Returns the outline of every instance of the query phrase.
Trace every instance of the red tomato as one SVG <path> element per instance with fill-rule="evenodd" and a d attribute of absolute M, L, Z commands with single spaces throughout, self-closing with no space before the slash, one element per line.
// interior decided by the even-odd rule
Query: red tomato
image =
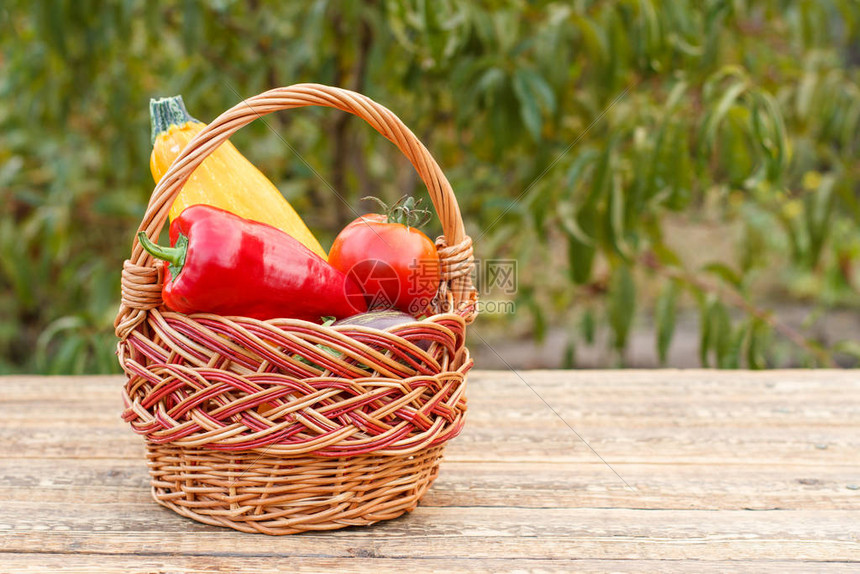
<path fill-rule="evenodd" d="M 329 264 L 351 277 L 358 283 L 364 293 L 368 309 L 388 309 L 393 308 L 415 315 L 423 313 L 438 290 L 440 279 L 440 268 L 438 256 L 434 243 L 420 230 L 398 223 L 389 223 L 386 215 L 368 214 L 358 218 L 346 226 L 336 238 L 329 253 Z"/>

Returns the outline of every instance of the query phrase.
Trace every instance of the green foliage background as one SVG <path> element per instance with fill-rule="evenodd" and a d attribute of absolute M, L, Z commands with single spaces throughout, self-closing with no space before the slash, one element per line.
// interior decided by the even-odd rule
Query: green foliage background
<path fill-rule="evenodd" d="M 351 2 L 38 1 L 10 0 L 0 11 L 0 372 L 88 373 L 117 371 L 112 323 L 118 304 L 119 273 L 150 192 L 148 98 L 182 93 L 192 114 L 206 122 L 244 97 L 278 86 L 309 80 L 357 89 L 393 109 L 436 155 L 458 195 L 480 257 L 514 257 L 521 263 L 516 317 L 484 316 L 486 329 L 523 321 L 538 340 L 553 325 L 570 326 L 568 361 L 604 327 L 611 331 L 611 344 L 622 358 L 636 312 L 654 317 L 658 353 L 665 358 L 680 304 L 701 314 L 700 362 L 718 367 L 851 364 L 860 343 L 817 341 L 808 329 L 820 313 L 839 307 L 857 310 L 860 299 L 860 186 L 860 4 L 855 0 L 643 0 L 548 2 L 501 1 L 473 2 L 402 0 Z M 411 169 L 388 142 L 345 114 L 316 109 L 277 114 L 238 133 L 233 140 L 284 192 L 326 244 L 352 215 L 282 138 L 354 206 L 368 193 L 394 199 L 405 193 L 423 193 Z M 702 245 L 697 264 L 685 259 L 672 232 L 679 221 L 727 230 L 722 245 Z M 777 300 L 802 301 L 814 310 L 808 326 L 789 328 L 771 308 Z"/>

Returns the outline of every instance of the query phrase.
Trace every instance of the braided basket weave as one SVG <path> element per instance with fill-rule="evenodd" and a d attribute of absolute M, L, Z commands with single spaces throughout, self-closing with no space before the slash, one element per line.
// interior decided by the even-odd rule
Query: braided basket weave
<path fill-rule="evenodd" d="M 139 229 L 155 241 L 167 220 L 169 208 L 194 169 L 238 129 L 269 112 L 307 106 L 330 106 L 359 116 L 398 147 L 411 162 L 426 185 L 445 234 L 437 240 L 443 278 L 430 317 L 383 331 L 360 326 L 325 326 L 294 319 L 260 320 L 204 314 L 186 315 L 166 310 L 161 299 L 163 268 L 134 241 L 131 258 L 125 262 L 122 275 L 122 303 L 115 323 L 119 361 L 126 374 L 123 419 L 146 440 L 154 500 L 178 513 L 204 523 L 269 534 L 283 534 L 369 524 L 411 512 L 436 477 L 445 443 L 462 431 L 466 409 L 466 375 L 473 364 L 464 342 L 466 325 L 475 318 L 477 298 L 471 279 L 474 264 L 470 239 L 465 233 L 459 208 L 448 181 L 426 148 L 392 112 L 361 94 L 312 83 L 274 89 L 244 101 L 219 116 L 191 141 L 155 188 Z M 417 343 L 432 341 L 426 351 Z"/>

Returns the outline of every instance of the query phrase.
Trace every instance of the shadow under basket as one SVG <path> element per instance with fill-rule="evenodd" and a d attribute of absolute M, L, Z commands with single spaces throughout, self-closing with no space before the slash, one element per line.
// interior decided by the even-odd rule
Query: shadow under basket
<path fill-rule="evenodd" d="M 441 273 L 439 289 L 423 319 L 382 330 L 356 325 L 323 325 L 295 319 L 261 320 L 205 314 L 184 315 L 165 308 L 161 297 L 164 268 L 142 249 L 136 238 L 122 272 L 122 302 L 115 324 L 119 362 L 128 378 L 123 390 L 123 419 L 145 439 L 154 500 L 179 514 L 198 521 L 246 532 L 278 535 L 373 524 L 413 510 L 437 476 L 445 445 L 462 431 L 466 413 L 466 376 L 473 363 L 465 344 L 465 330 L 477 314 L 477 298 L 471 279 L 474 263 L 471 240 L 465 233 L 459 209 L 448 181 L 425 147 L 392 112 L 358 93 L 316 84 L 301 84 L 272 90 L 241 102 L 214 120 L 190 142 L 156 186 L 139 230 L 156 239 L 168 218 L 168 210 L 194 169 L 236 130 L 265 114 L 278 110 L 316 105 L 336 108 L 360 116 L 402 151 L 425 183 L 444 232 L 436 241 Z"/>

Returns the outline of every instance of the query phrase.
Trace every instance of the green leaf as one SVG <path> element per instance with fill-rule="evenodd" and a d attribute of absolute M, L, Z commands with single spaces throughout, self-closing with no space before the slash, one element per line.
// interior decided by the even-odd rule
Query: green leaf
<path fill-rule="evenodd" d="M 586 198 L 581 197 L 579 191 L 586 180 L 588 173 L 592 170 L 596 162 L 602 155 L 596 150 L 588 148 L 576 155 L 576 157 L 567 171 L 565 179 L 567 188 L 564 197 L 566 204 L 570 206 L 569 211 L 579 213 L 581 209 L 591 210 L 594 206 L 594 199 L 592 193 L 588 193 Z"/>
<path fill-rule="evenodd" d="M 668 172 L 666 179 L 671 182 L 671 191 L 667 203 L 669 208 L 678 211 L 686 208 L 690 204 L 695 177 L 693 172 L 688 132 L 680 126 L 675 126 L 671 132 L 671 137 L 669 144 L 670 155 L 666 157 L 661 157 L 659 163 Z"/>
<path fill-rule="evenodd" d="M 576 192 L 580 182 L 584 180 L 584 172 L 597 161 L 599 166 L 603 165 L 601 159 L 605 160 L 606 154 L 598 154 L 597 150 L 587 149 L 578 155 L 567 172 L 567 179 L 569 187 L 568 200 L 557 210 L 562 229 L 566 233 L 568 245 L 568 267 L 570 280 L 579 286 L 590 281 L 593 262 L 596 254 L 596 246 L 593 240 L 597 222 L 595 203 L 596 197 L 593 186 L 584 201 L 576 199 Z M 600 172 L 604 174 L 604 165 Z M 576 208 L 576 214 L 571 213 Z"/>
<path fill-rule="evenodd" d="M 60 374 L 80 374 L 86 357 L 86 340 L 78 335 L 72 335 L 60 341 L 56 352 L 52 356 L 47 370 L 49 374 L 59 375 Z"/>
<path fill-rule="evenodd" d="M 784 121 L 778 105 L 773 97 L 761 90 L 756 90 L 751 92 L 753 103 L 751 111 L 753 134 L 755 140 L 765 153 L 766 158 L 759 170 L 760 174 L 749 179 L 751 185 L 765 174 L 770 181 L 779 182 L 784 171 L 787 157 L 786 151 L 787 145 Z"/>
<path fill-rule="evenodd" d="M 635 315 L 636 298 L 635 284 L 629 267 L 624 263 L 614 269 L 610 280 L 607 304 L 608 308 L 609 322 L 614 334 L 613 346 L 620 352 L 626 347 L 631 326 Z"/>
<path fill-rule="evenodd" d="M 810 112 L 812 108 L 812 102 L 819 79 L 813 71 L 809 70 L 804 74 L 797 89 L 796 96 L 796 110 L 798 117 L 805 120 L 809 118 Z"/>
<path fill-rule="evenodd" d="M 744 80 L 740 80 L 735 82 L 728 87 L 718 101 L 716 105 L 707 112 L 703 121 L 700 139 L 706 150 L 713 149 L 716 138 L 717 131 L 731 108 L 736 102 L 740 96 L 748 87 L 748 83 Z"/>
<path fill-rule="evenodd" d="M 501 151 L 510 139 L 522 135 L 521 125 L 525 125 L 518 109 L 517 102 L 517 97 L 510 83 L 506 81 L 499 85 L 492 95 L 493 104 L 489 110 L 489 119 L 493 145 L 497 153 L 501 153 Z"/>
<path fill-rule="evenodd" d="M 755 318 L 751 320 L 750 333 L 747 342 L 746 356 L 748 369 L 763 369 L 767 367 L 764 351 L 768 346 L 768 340 L 770 332 L 768 325 L 759 319 Z"/>
<path fill-rule="evenodd" d="M 567 343 L 565 347 L 564 354 L 562 360 L 562 369 L 572 369 L 576 368 L 576 344 L 572 337 L 570 338 Z"/>
<path fill-rule="evenodd" d="M 578 153 L 568 169 L 566 173 L 566 182 L 571 191 L 572 197 L 576 189 L 584 179 L 587 171 L 601 155 L 596 149 L 590 148 L 586 148 Z"/>
<path fill-rule="evenodd" d="M 578 217 L 571 211 L 573 206 L 569 203 L 562 203 L 558 208 L 558 217 L 564 231 L 568 236 L 575 239 L 585 245 L 592 247 L 594 246 L 593 238 L 589 237 L 581 227 L 578 221 Z"/>
<path fill-rule="evenodd" d="M 580 324 L 580 328 L 583 340 L 589 345 L 593 345 L 595 342 L 596 328 L 596 323 L 593 311 L 589 307 L 583 313 Z"/>
<path fill-rule="evenodd" d="M 733 269 L 724 263 L 718 262 L 712 262 L 702 267 L 702 271 L 712 274 L 720 278 L 733 287 L 738 290 L 742 290 L 743 286 L 743 279 L 741 275 Z"/>
<path fill-rule="evenodd" d="M 709 356 L 712 344 L 712 315 L 711 311 L 712 307 L 715 303 L 715 298 L 710 295 L 702 299 L 700 306 L 700 325 L 699 348 L 699 357 L 701 366 L 706 368 L 710 367 Z"/>
<path fill-rule="evenodd" d="M 582 285 L 588 283 L 591 277 L 593 263 L 596 253 L 594 245 L 585 243 L 581 241 L 573 235 L 567 235 L 568 247 L 568 266 L 570 279 L 577 285 Z"/>
<path fill-rule="evenodd" d="M 591 277 L 593 263 L 596 253 L 595 243 L 591 240 L 596 230 L 597 220 L 591 204 L 586 204 L 569 223 L 570 227 L 562 227 L 567 232 L 569 277 L 575 284 L 580 285 L 588 283 Z"/>
<path fill-rule="evenodd" d="M 74 362 L 73 352 L 80 350 L 85 343 L 79 331 L 85 326 L 85 320 L 80 316 L 65 316 L 54 321 L 46 327 L 38 337 L 35 348 L 35 359 L 37 367 L 41 370 L 52 371 L 56 374 L 61 373 L 63 368 L 71 366 Z M 65 333 L 59 344 L 59 351 L 53 354 L 49 353 L 49 346 L 60 333 Z"/>
<path fill-rule="evenodd" d="M 682 99 L 687 93 L 689 86 L 688 82 L 684 80 L 680 80 L 675 82 L 666 99 L 663 110 L 666 115 L 668 119 L 678 106 Z"/>
<path fill-rule="evenodd" d="M 549 114 L 555 113 L 556 107 L 556 97 L 549 83 L 535 70 L 531 68 L 518 68 L 516 74 L 521 77 L 524 86 L 538 101 L 542 109 Z"/>
<path fill-rule="evenodd" d="M 674 334 L 676 319 L 676 311 L 678 291 L 678 286 L 674 281 L 670 281 L 664 287 L 657 299 L 655 307 L 655 319 L 658 357 L 661 365 L 665 365 L 667 360 L 669 347 Z"/>
<path fill-rule="evenodd" d="M 832 226 L 831 217 L 833 210 L 834 191 L 836 180 L 834 174 L 828 174 L 821 178 L 821 183 L 817 190 L 804 196 L 804 207 L 805 225 L 808 238 L 808 249 L 807 256 L 808 265 L 813 268 L 817 266 L 820 259 L 821 253 Z"/>
<path fill-rule="evenodd" d="M 611 191 L 612 181 L 615 163 L 614 159 L 616 146 L 620 138 L 620 134 L 615 134 L 609 141 L 606 147 L 596 163 L 595 167 L 591 192 L 586 202 L 593 205 L 603 199 L 607 199 Z"/>
<path fill-rule="evenodd" d="M 628 258 L 631 251 L 625 239 L 625 195 L 621 183 L 621 177 L 616 173 L 612 179 L 610 191 L 608 212 L 609 216 L 609 221 L 607 226 L 612 244 L 616 252 L 623 257 Z"/>
<path fill-rule="evenodd" d="M 544 341 L 547 331 L 547 326 L 546 317 L 543 309 L 533 294 L 529 293 L 526 298 L 526 304 L 531 313 L 532 318 L 533 334 L 536 342 L 540 343 Z"/>
<path fill-rule="evenodd" d="M 664 265 L 671 267 L 677 267 L 679 268 L 683 266 L 680 258 L 674 250 L 661 241 L 655 241 L 652 245 L 652 251 L 657 257 L 658 261 Z"/>
<path fill-rule="evenodd" d="M 747 323 L 743 323 L 736 329 L 732 335 L 728 350 L 724 358 L 721 368 L 732 369 L 736 369 L 740 368 L 741 359 L 741 355 L 747 340 L 750 335 L 750 325 Z"/>
<path fill-rule="evenodd" d="M 491 93 L 497 90 L 504 82 L 505 78 L 505 74 L 502 69 L 495 67 L 491 67 L 485 71 L 475 85 L 475 93 L 480 94 Z"/>
<path fill-rule="evenodd" d="M 841 127 L 840 134 L 841 145 L 851 151 L 856 145 L 854 135 L 860 127 L 860 99 L 853 98 L 846 113 L 846 118 Z"/>
<path fill-rule="evenodd" d="M 847 180 L 842 180 L 837 184 L 836 189 L 840 199 L 849 212 L 855 223 L 860 224 L 860 202 L 856 196 L 854 190 Z"/>
<path fill-rule="evenodd" d="M 860 361 L 860 342 L 852 340 L 844 340 L 836 343 L 833 347 L 834 352 L 848 355 Z"/>
<path fill-rule="evenodd" d="M 532 137 L 536 142 L 540 141 L 543 122 L 539 106 L 534 95 L 528 87 L 526 77 L 521 69 L 517 69 L 514 74 L 513 81 L 513 88 L 520 105 L 520 115 L 523 122 Z"/>
<path fill-rule="evenodd" d="M 722 368 L 729 368 L 731 363 L 732 337 L 732 328 L 731 319 L 725 306 L 720 301 L 715 301 L 711 307 L 710 313 L 711 317 L 709 323 L 711 331 L 711 343 L 715 353 L 716 363 L 717 367 Z"/>
<path fill-rule="evenodd" d="M 590 59 L 599 65 L 607 60 L 609 51 L 608 49 L 605 28 L 599 25 L 594 20 L 576 11 L 572 16 L 572 20 L 580 35 L 581 40 Z"/>
<path fill-rule="evenodd" d="M 10 219 L 2 219 L 0 223 L 0 271 L 4 277 L 12 286 L 17 299 L 23 310 L 33 309 L 36 305 L 36 288 L 37 280 L 33 263 L 28 257 L 22 256 L 27 252 L 28 246 L 26 241 L 20 235 L 20 230 L 16 231 L 16 226 L 14 221 Z"/>

